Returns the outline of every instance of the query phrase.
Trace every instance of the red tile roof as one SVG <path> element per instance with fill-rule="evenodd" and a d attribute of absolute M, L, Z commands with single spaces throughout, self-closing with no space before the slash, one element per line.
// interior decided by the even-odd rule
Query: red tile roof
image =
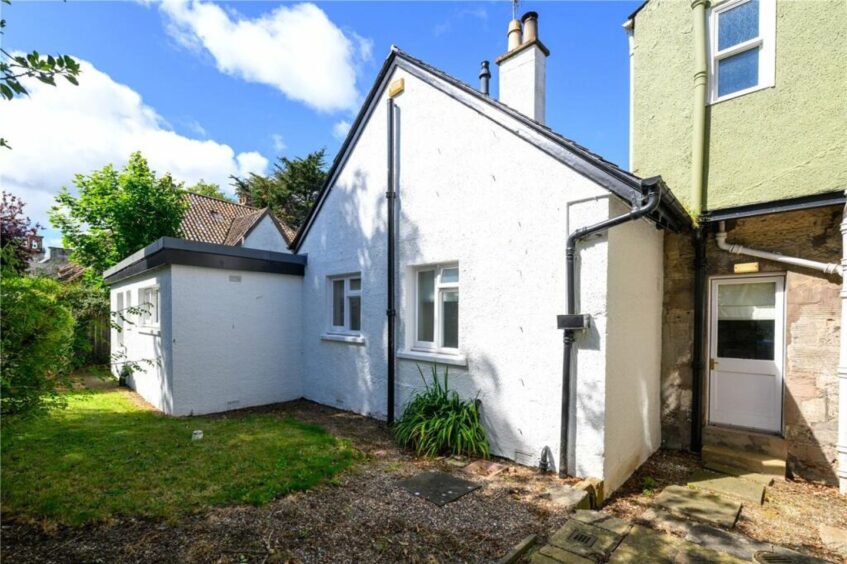
<path fill-rule="evenodd" d="M 185 196 L 189 205 L 182 222 L 182 237 L 188 240 L 234 246 L 239 246 L 242 240 L 265 214 L 267 210 L 215 198 L 186 191 Z M 280 229 L 287 244 L 291 242 L 296 232 L 276 218 L 273 218 Z"/>

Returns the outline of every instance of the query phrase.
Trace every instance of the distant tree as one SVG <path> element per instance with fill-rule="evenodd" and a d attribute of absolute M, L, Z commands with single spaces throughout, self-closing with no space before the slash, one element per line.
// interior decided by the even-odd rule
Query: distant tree
<path fill-rule="evenodd" d="M 183 187 L 174 181 L 169 174 L 157 178 L 142 155 L 138 152 L 132 154 L 127 165 L 119 172 L 110 164 L 88 175 L 77 174 L 74 181 L 79 196 L 75 196 L 65 187 L 56 198 L 57 203 L 50 211 L 50 221 L 63 232 L 63 244 L 70 249 L 72 260 L 92 269 L 95 277 L 127 256 L 163 236 L 179 236 L 180 225 L 186 209 L 186 203 L 180 191 Z"/>
<path fill-rule="evenodd" d="M 77 78 L 80 72 L 79 62 L 67 55 L 41 55 L 35 50 L 25 54 L 13 54 L 0 47 L 0 94 L 5 100 L 10 100 L 17 96 L 29 94 L 26 88 L 21 82 L 22 79 L 33 78 L 47 84 L 55 86 L 55 77 L 63 77 L 72 84 L 78 85 Z M 6 139 L 0 138 L 0 147 L 10 148 Z M 6 19 L 0 19 L 0 35 L 6 26 Z M 10 5 L 12 0 L 2 0 L 3 4 Z"/>
<path fill-rule="evenodd" d="M 321 188 L 326 180 L 325 149 L 321 149 L 301 158 L 289 159 L 281 156 L 274 165 L 274 171 L 268 176 L 252 174 L 245 178 L 232 177 L 237 194 L 245 199 L 253 206 L 270 208 L 272 213 L 294 229 L 299 229 L 316 201 Z"/>
<path fill-rule="evenodd" d="M 216 198 L 232 202 L 234 199 L 223 192 L 218 184 L 205 182 L 202 179 L 194 185 L 186 188 L 187 191 L 202 195 Z"/>
<path fill-rule="evenodd" d="M 38 224 L 32 225 L 30 218 L 25 215 L 23 211 L 25 204 L 19 197 L 3 191 L 0 201 L 0 269 L 5 273 L 24 274 L 28 268 L 29 254 L 25 245 L 28 235 L 34 235 L 40 227 Z"/>

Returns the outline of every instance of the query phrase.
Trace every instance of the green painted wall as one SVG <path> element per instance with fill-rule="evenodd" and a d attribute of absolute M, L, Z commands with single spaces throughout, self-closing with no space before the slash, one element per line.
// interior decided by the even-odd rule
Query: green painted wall
<path fill-rule="evenodd" d="M 707 169 L 705 209 L 715 209 L 832 191 L 847 188 L 847 3 L 843 0 L 778 0 L 776 36 L 776 86 L 707 106 Z M 694 55 L 690 1 L 684 0 L 650 0 L 635 19 L 633 73 L 633 171 L 644 177 L 660 174 L 685 206 L 690 201 Z"/>

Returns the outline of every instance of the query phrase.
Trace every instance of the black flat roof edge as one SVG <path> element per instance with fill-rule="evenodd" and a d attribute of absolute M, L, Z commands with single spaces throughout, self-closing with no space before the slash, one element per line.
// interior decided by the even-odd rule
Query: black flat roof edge
<path fill-rule="evenodd" d="M 745 205 L 708 211 L 702 214 L 700 220 L 705 223 L 723 221 L 779 213 L 837 205 L 845 205 L 847 198 L 842 190 L 829 192 L 786 199 Z"/>
<path fill-rule="evenodd" d="M 306 256 L 285 253 L 192 241 L 170 237 L 163 237 L 134 253 L 103 273 L 105 282 L 110 285 L 164 265 L 172 264 L 232 270 L 249 271 L 303 276 L 307 260 Z"/>

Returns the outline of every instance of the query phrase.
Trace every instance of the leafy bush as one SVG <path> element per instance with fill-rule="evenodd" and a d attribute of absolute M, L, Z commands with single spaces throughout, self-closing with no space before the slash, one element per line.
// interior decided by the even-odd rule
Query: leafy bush
<path fill-rule="evenodd" d="M 486 432 L 480 420 L 477 399 L 462 401 L 457 392 L 448 390 L 448 371 L 445 367 L 443 383 L 439 380 L 437 366 L 432 366 L 432 385 L 428 384 L 420 368 L 418 368 L 426 390 L 415 394 L 394 426 L 394 436 L 398 443 L 403 447 L 415 450 L 418 455 L 432 456 L 442 454 L 489 456 L 490 450 Z"/>
<path fill-rule="evenodd" d="M 0 364 L 0 410 L 4 415 L 26 413 L 49 407 L 61 403 L 58 389 L 68 383 L 67 376 L 74 329 L 74 320 L 70 311 L 59 302 L 60 284 L 52 279 L 4 275 L 0 283 L 0 298 L 2 302 L 2 315 L 0 319 Z"/>
<path fill-rule="evenodd" d="M 98 329 L 108 335 L 110 327 L 110 307 L 108 289 L 102 285 L 98 285 L 85 281 L 68 284 L 64 284 L 61 289 L 60 300 L 70 310 L 75 322 L 71 358 L 72 368 L 78 368 L 94 364 L 106 364 L 109 360 L 108 350 L 104 355 L 101 350 L 99 354 L 93 345 L 93 333 Z"/>

